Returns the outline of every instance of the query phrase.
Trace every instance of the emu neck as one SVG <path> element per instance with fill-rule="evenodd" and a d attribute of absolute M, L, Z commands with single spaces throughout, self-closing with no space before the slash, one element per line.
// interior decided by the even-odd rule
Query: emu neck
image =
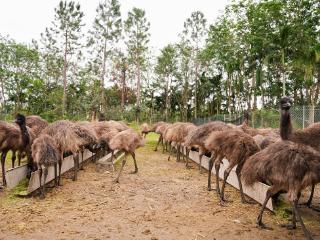
<path fill-rule="evenodd" d="M 292 133 L 292 128 L 290 112 L 289 110 L 283 110 L 281 111 L 280 128 L 280 135 L 283 140 L 288 140 L 290 137 Z"/>
<path fill-rule="evenodd" d="M 19 123 L 19 125 L 21 132 L 22 136 L 22 140 L 25 146 L 29 145 L 30 141 L 30 138 L 27 128 L 25 124 L 21 124 L 21 126 Z"/>

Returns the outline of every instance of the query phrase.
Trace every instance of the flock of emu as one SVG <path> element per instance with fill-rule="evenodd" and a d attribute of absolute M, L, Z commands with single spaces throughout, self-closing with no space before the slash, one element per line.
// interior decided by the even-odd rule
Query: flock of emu
<path fill-rule="evenodd" d="M 217 121 L 213 121 L 199 126 L 189 123 L 178 122 L 173 124 L 163 122 L 159 122 L 152 126 L 145 124 L 141 126 L 144 135 L 150 132 L 154 132 L 160 135 L 155 151 L 157 151 L 158 146 L 161 142 L 164 150 L 170 151 L 169 160 L 172 153 L 172 145 L 177 149 L 177 161 L 180 161 L 181 154 L 185 148 L 186 154 L 182 156 L 186 161 L 186 167 L 188 167 L 189 154 L 191 149 L 194 148 L 198 150 L 200 162 L 199 167 L 201 172 L 201 160 L 204 154 L 209 155 L 208 190 L 211 190 L 211 170 L 215 165 L 216 177 L 216 191 L 222 204 L 226 201 L 224 194 L 226 182 L 231 170 L 236 166 L 236 173 L 239 183 L 239 187 L 242 202 L 247 203 L 242 187 L 242 179 L 246 185 L 251 186 L 258 182 L 262 182 L 270 186 L 267 191 L 265 200 L 258 216 L 257 223 L 260 228 L 267 228 L 262 221 L 262 215 L 269 199 L 283 192 L 287 192 L 289 201 L 293 204 L 292 224 L 284 225 L 289 229 L 295 229 L 297 220 L 300 222 L 304 233 L 307 239 L 312 239 L 312 236 L 305 226 L 298 209 L 298 202 L 302 190 L 308 186 L 312 186 L 311 195 L 307 204 L 310 208 L 314 190 L 314 186 L 320 181 L 320 123 L 316 123 L 303 130 L 294 130 L 291 123 L 290 110 L 292 103 L 288 97 L 283 97 L 280 102 L 281 115 L 280 118 L 280 129 L 255 129 L 248 126 L 248 115 L 242 125 L 238 126 Z M 219 184 L 219 167 L 225 157 L 229 162 L 229 167 L 225 170 L 221 190 Z"/>
<path fill-rule="evenodd" d="M 242 125 L 238 126 L 217 121 L 210 122 L 199 126 L 189 123 L 179 122 L 172 124 L 163 122 L 159 122 L 151 126 L 144 123 L 141 127 L 142 136 L 121 122 L 111 121 L 89 122 L 77 122 L 62 120 L 49 124 L 43 119 L 38 116 L 29 116 L 17 115 L 14 123 L 0 122 L 0 145 L 3 187 L 6 185 L 5 162 L 8 151 L 12 151 L 12 167 L 14 168 L 17 153 L 20 166 L 21 159 L 26 155 L 28 162 L 29 176 L 32 171 L 39 170 L 40 192 L 40 197 L 45 198 L 45 185 L 49 166 L 54 166 L 55 172 L 55 186 L 61 185 L 61 166 L 66 155 L 73 155 L 74 163 L 74 175 L 73 180 L 77 180 L 77 172 L 79 168 L 79 154 L 83 155 L 84 149 L 88 149 L 92 152 L 112 152 L 112 161 L 115 149 L 126 153 L 115 181 L 119 183 L 119 178 L 126 162 L 126 157 L 131 153 L 135 169 L 133 173 L 137 173 L 138 169 L 135 156 L 135 150 L 144 145 L 143 135 L 146 136 L 150 131 L 159 134 L 159 138 L 155 151 L 161 142 L 163 150 L 169 151 L 168 161 L 173 154 L 173 147 L 177 148 L 177 161 L 185 159 L 186 167 L 189 168 L 189 154 L 191 149 L 197 149 L 199 153 L 200 164 L 199 169 L 201 173 L 201 159 L 205 154 L 209 156 L 208 190 L 211 190 L 211 170 L 215 165 L 216 179 L 216 191 L 223 205 L 226 200 L 224 194 L 227 179 L 232 169 L 236 166 L 236 174 L 238 179 L 242 203 L 248 203 L 243 192 L 242 181 L 250 187 L 257 182 L 262 182 L 270 186 L 256 223 L 262 228 L 267 228 L 262 222 L 262 216 L 267 203 L 270 198 L 286 191 L 293 207 L 292 223 L 285 226 L 291 229 L 296 228 L 296 222 L 299 221 L 307 239 L 312 239 L 312 236 L 305 226 L 298 210 L 298 202 L 302 190 L 309 186 L 313 187 L 307 204 L 310 208 L 315 185 L 320 181 L 320 123 L 316 123 L 303 130 L 294 130 L 291 123 L 290 110 L 292 103 L 289 98 L 283 97 L 280 103 L 281 112 L 279 129 L 255 129 L 248 126 L 249 118 L 247 114 Z M 224 157 L 229 161 L 229 167 L 225 170 L 221 189 L 219 185 L 219 169 Z"/>
<path fill-rule="evenodd" d="M 115 149 L 126 153 L 121 168 L 115 181 L 119 183 L 119 178 L 126 160 L 127 155 L 131 154 L 134 160 L 135 166 L 135 173 L 138 172 L 135 156 L 135 150 L 139 147 L 144 145 L 144 140 L 141 135 L 137 133 L 122 122 L 111 121 L 89 122 L 74 122 L 67 120 L 61 120 L 50 124 L 39 116 L 24 116 L 18 113 L 14 123 L 0 122 L 0 143 L 2 174 L 2 180 L 3 186 L 7 186 L 5 172 L 5 162 L 8 151 L 12 150 L 12 169 L 15 166 L 16 154 L 17 152 L 20 166 L 22 156 L 27 156 L 28 176 L 30 177 L 32 171 L 39 170 L 39 175 L 41 198 L 45 198 L 45 185 L 49 166 L 54 166 L 55 171 L 55 186 L 61 185 L 61 168 L 65 156 L 69 155 L 73 155 L 74 163 L 74 172 L 73 181 L 77 180 L 77 172 L 79 168 L 79 154 L 83 154 L 85 149 L 89 149 L 92 152 L 96 153 L 99 151 L 105 153 L 110 150 L 113 156 Z"/>

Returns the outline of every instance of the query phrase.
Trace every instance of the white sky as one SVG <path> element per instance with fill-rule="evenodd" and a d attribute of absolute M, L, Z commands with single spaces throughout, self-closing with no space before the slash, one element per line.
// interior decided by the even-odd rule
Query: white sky
<path fill-rule="evenodd" d="M 203 12 L 209 23 L 213 22 L 229 1 L 230 0 L 120 0 L 122 15 L 124 20 L 127 16 L 127 12 L 134 7 L 142 8 L 146 11 L 146 15 L 151 25 L 150 34 L 151 32 L 150 46 L 156 49 L 160 49 L 165 45 L 169 43 L 175 43 L 178 39 L 178 34 L 183 30 L 183 22 L 190 16 L 193 11 L 199 10 Z M 45 31 L 45 27 L 49 27 L 54 17 L 54 9 L 58 4 L 60 0 L 0 0 L 0 34 L 9 36 L 19 42 L 30 43 L 32 39 L 38 40 L 41 32 Z M 98 4 L 102 0 L 80 0 L 81 7 L 85 15 L 84 21 L 86 25 L 86 29 L 91 26 L 95 15 L 95 10 Z"/>

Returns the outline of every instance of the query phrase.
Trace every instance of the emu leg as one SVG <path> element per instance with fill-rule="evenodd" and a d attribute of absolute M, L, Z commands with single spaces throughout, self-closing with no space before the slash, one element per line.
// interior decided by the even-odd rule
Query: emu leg
<path fill-rule="evenodd" d="M 39 177 L 40 191 L 40 199 L 43 199 L 44 198 L 44 194 L 42 186 L 42 175 L 43 171 L 42 167 L 39 167 L 38 171 L 39 169 Z"/>
<path fill-rule="evenodd" d="M 219 196 L 220 196 L 220 191 L 219 180 L 219 176 L 220 164 L 223 157 L 221 157 L 220 155 L 216 157 L 218 158 L 216 159 L 214 165 L 215 163 L 216 177 L 216 191 Z"/>
<path fill-rule="evenodd" d="M 154 150 L 154 151 L 158 151 L 157 150 L 159 144 L 162 140 L 162 136 L 160 134 L 158 141 Z"/>
<path fill-rule="evenodd" d="M 170 142 L 169 145 L 169 154 L 168 161 L 170 161 L 171 153 L 172 155 L 173 148 Z"/>
<path fill-rule="evenodd" d="M 6 156 L 8 151 L 6 150 L 5 150 L 2 152 L 1 159 L 2 175 L 2 180 L 3 186 L 7 186 L 7 184 L 5 174 L 5 164 Z"/>
<path fill-rule="evenodd" d="M 74 164 L 74 174 L 73 181 L 77 181 L 77 173 L 79 165 L 79 154 L 73 154 Z"/>
<path fill-rule="evenodd" d="M 135 155 L 135 154 L 133 151 L 131 154 L 134 161 L 135 170 L 132 172 L 131 173 L 131 174 L 135 174 L 138 173 L 138 169 L 136 160 Z"/>
<path fill-rule="evenodd" d="M 16 152 L 14 151 L 12 151 L 12 168 L 14 168 L 15 164 L 16 156 Z"/>
<path fill-rule="evenodd" d="M 63 158 L 63 154 L 62 152 L 60 158 L 58 162 L 59 166 L 58 181 L 58 186 L 62 186 L 61 181 L 61 171 Z"/>
<path fill-rule="evenodd" d="M 44 170 L 44 181 L 42 187 L 42 198 L 44 199 L 45 198 L 46 186 L 46 182 L 48 174 L 48 169 L 47 166 Z"/>
<path fill-rule="evenodd" d="M 257 225 L 261 228 L 266 229 L 270 229 L 272 228 L 268 228 L 262 221 L 262 218 L 264 210 L 267 204 L 267 203 L 272 196 L 276 193 L 277 193 L 278 189 L 277 190 L 274 186 L 270 186 L 267 191 L 265 200 L 262 206 L 259 214 L 257 220 Z"/>
<path fill-rule="evenodd" d="M 312 184 L 312 186 L 310 196 L 306 204 L 306 206 L 310 208 L 312 203 L 313 196 L 314 194 L 315 184 Z"/>
<path fill-rule="evenodd" d="M 117 177 L 114 181 L 115 183 L 119 183 L 119 179 L 121 174 L 126 162 L 127 154 L 128 153 L 126 153 L 123 160 L 122 161 L 121 167 L 118 173 Z"/>
<path fill-rule="evenodd" d="M 311 234 L 307 229 L 305 226 L 300 214 L 298 210 L 298 200 L 294 200 L 293 203 L 293 209 L 297 218 L 301 225 L 303 231 L 306 238 L 306 239 L 310 240 L 314 239 L 313 238 Z"/>
<path fill-rule="evenodd" d="M 241 172 L 243 165 L 243 163 L 241 163 L 237 165 L 236 172 L 239 185 L 239 188 L 241 196 L 242 203 L 254 203 L 252 202 L 251 202 L 247 200 L 246 199 L 244 194 L 243 191 L 242 183 L 241 178 Z"/>
<path fill-rule="evenodd" d="M 189 158 L 190 150 L 187 146 L 186 149 L 186 165 L 185 165 L 187 169 L 189 167 L 188 162 L 189 162 Z"/>
<path fill-rule="evenodd" d="M 22 156 L 23 154 L 20 152 L 19 151 L 17 155 L 18 157 L 18 165 L 21 166 L 21 162 Z"/>
<path fill-rule="evenodd" d="M 221 190 L 220 199 L 222 203 L 226 201 L 224 195 L 225 188 L 226 182 L 227 179 L 231 171 L 234 166 L 235 165 L 229 165 L 227 169 L 224 172 L 224 177 Z"/>
<path fill-rule="evenodd" d="M 176 155 L 176 161 L 179 162 L 180 162 L 181 153 L 180 150 L 181 146 L 182 145 L 178 144 L 177 145 L 176 152 L 177 150 Z"/>
<path fill-rule="evenodd" d="M 83 164 L 84 158 L 84 149 L 82 149 L 81 152 L 81 163 L 79 168 L 80 170 L 84 170 L 84 165 L 83 167 L 84 162 Z"/>
<path fill-rule="evenodd" d="M 114 165 L 114 160 L 113 162 L 114 154 L 114 150 L 112 150 L 111 153 L 111 159 L 110 160 L 112 164 L 112 166 L 113 172 L 115 170 Z"/>
<path fill-rule="evenodd" d="M 208 183 L 207 190 L 209 191 L 213 190 L 211 188 L 211 179 L 213 164 L 213 158 L 212 156 L 209 160 L 209 166 L 208 179 Z"/>

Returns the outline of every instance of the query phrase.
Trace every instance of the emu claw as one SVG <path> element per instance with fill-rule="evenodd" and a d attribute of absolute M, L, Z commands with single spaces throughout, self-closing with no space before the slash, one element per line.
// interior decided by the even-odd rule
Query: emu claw
<path fill-rule="evenodd" d="M 268 230 L 274 230 L 272 228 L 267 226 L 263 223 L 262 222 L 258 222 L 258 224 L 257 222 L 258 228 Z"/>
<path fill-rule="evenodd" d="M 130 174 L 137 174 L 138 172 L 138 170 L 135 170 L 129 173 Z"/>
<path fill-rule="evenodd" d="M 119 179 L 116 179 L 112 181 L 114 182 L 112 183 L 119 184 Z"/>
<path fill-rule="evenodd" d="M 245 204 L 255 204 L 255 202 L 253 201 L 247 200 L 246 199 L 242 200 L 242 203 Z"/>
<path fill-rule="evenodd" d="M 296 226 L 295 226 L 291 224 L 281 224 L 280 226 L 283 228 L 285 228 L 289 230 L 293 230 L 296 229 Z"/>

